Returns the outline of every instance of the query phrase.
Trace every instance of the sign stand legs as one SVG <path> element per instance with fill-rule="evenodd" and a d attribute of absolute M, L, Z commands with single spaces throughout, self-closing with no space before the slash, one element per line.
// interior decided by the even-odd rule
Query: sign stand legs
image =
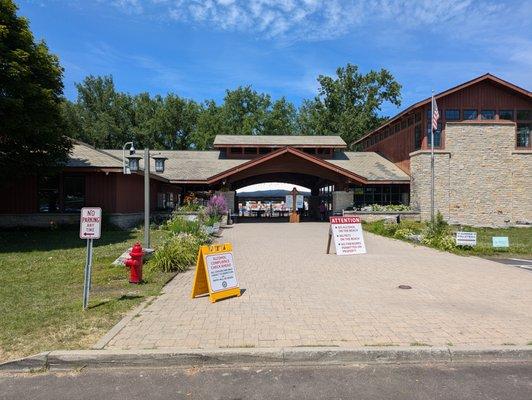
<path fill-rule="evenodd" d="M 91 288 L 92 273 L 91 273 L 93 257 L 93 239 L 87 239 L 87 250 L 85 267 L 84 272 L 84 277 L 83 300 L 83 310 L 86 310 L 88 308 L 89 296 L 90 286 Z"/>

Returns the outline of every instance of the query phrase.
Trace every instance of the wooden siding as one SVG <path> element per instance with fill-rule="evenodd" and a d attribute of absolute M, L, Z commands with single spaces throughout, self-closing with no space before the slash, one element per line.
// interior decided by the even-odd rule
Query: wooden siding
<path fill-rule="evenodd" d="M 4 213 L 6 214 L 11 213 L 16 214 L 33 213 L 38 211 L 37 184 L 37 177 L 32 176 L 19 179 L 15 182 L 9 184 L 2 188 L 3 195 L 0 198 L 0 213 Z"/>
<path fill-rule="evenodd" d="M 532 100 L 523 95 L 492 81 L 485 80 L 437 99 L 438 108 L 440 113 L 439 121 L 443 127 L 441 139 L 441 149 L 445 148 L 445 109 L 460 109 L 460 119 L 463 119 L 463 109 L 476 109 L 480 120 L 480 110 L 496 110 L 495 120 L 498 120 L 498 110 L 514 110 L 514 120 L 516 110 L 525 109 L 532 109 Z M 393 162 L 404 171 L 409 173 L 410 169 L 409 154 L 416 150 L 414 143 L 414 124 L 403 129 L 371 145 L 363 147 L 363 151 L 374 151 Z M 422 138 L 421 149 L 430 149 L 427 133 L 427 110 L 430 110 L 430 104 L 414 109 L 391 125 L 391 128 L 418 113 L 421 113 L 421 130 Z M 382 129 L 375 132 L 372 136 L 367 138 L 363 143 L 374 137 L 378 137 L 382 131 Z"/>

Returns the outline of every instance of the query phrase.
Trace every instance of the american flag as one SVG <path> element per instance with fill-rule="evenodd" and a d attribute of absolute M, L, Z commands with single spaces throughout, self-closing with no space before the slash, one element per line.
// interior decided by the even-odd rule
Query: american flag
<path fill-rule="evenodd" d="M 432 98 L 432 128 L 434 131 L 437 130 L 437 122 L 440 116 L 436 101 L 433 95 Z"/>

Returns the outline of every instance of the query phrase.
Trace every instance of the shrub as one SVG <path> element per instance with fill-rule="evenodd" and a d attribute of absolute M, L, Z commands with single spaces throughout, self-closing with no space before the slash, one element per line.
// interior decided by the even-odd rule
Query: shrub
<path fill-rule="evenodd" d="M 202 210 L 202 206 L 200 204 L 196 203 L 187 203 L 180 207 L 178 211 L 181 212 L 198 212 Z"/>
<path fill-rule="evenodd" d="M 209 217 L 215 216 L 220 217 L 225 214 L 226 214 L 228 209 L 226 201 L 223 196 L 215 195 L 209 199 L 209 201 L 205 210 L 206 215 Z"/>
<path fill-rule="evenodd" d="M 373 204 L 371 205 L 370 206 L 372 211 L 379 212 L 390 212 L 407 211 L 411 211 L 411 207 L 407 205 L 402 204 L 392 205 L 394 204 L 386 205 Z"/>
<path fill-rule="evenodd" d="M 186 271 L 189 267 L 195 263 L 199 248 L 203 243 L 201 238 L 187 233 L 181 233 L 172 237 L 163 244 L 154 254 L 148 265 L 149 270 L 155 269 L 165 272 L 181 272 Z"/>
<path fill-rule="evenodd" d="M 178 215 L 174 215 L 172 218 L 167 221 L 163 228 L 169 231 L 174 234 L 185 233 L 196 235 L 200 232 L 200 221 L 194 221 L 183 218 Z"/>
<path fill-rule="evenodd" d="M 400 228 L 396 230 L 393 236 L 397 239 L 410 239 L 408 238 L 415 234 L 415 233 L 412 229 L 408 228 Z"/>

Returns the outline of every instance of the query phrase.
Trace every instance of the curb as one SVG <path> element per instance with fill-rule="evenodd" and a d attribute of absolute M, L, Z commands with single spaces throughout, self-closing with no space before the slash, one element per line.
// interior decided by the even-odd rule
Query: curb
<path fill-rule="evenodd" d="M 142 350 L 90 350 L 45 352 L 32 356 L 0 364 L 0 371 L 11 372 L 23 372 L 39 370 L 66 370 L 86 368 L 146 367 L 219 366 L 252 364 L 285 365 L 338 365 L 388 363 L 468 363 L 481 362 L 485 363 L 504 362 L 532 362 L 532 346 L 516 347 L 500 346 L 502 347 L 479 348 L 433 347 L 428 348 L 394 347 L 352 348 L 322 347 L 256 348 L 239 348 L 206 350 L 194 349 Z"/>

